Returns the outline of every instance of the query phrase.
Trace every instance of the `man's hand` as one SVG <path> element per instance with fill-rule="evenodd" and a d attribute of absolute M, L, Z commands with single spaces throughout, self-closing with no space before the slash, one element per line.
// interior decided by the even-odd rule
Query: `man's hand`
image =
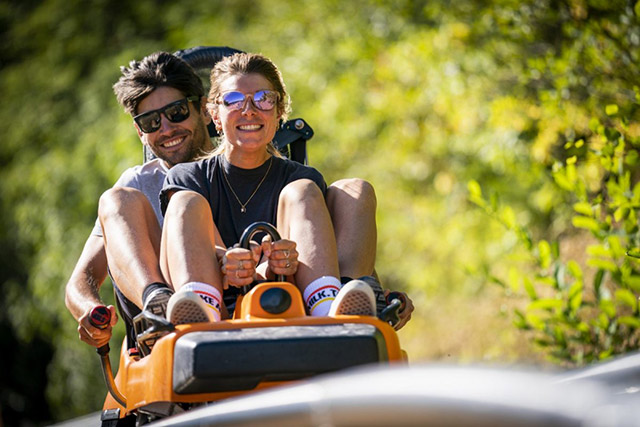
<path fill-rule="evenodd" d="M 117 314 L 114 306 L 111 305 L 106 308 L 111 312 L 111 320 L 109 325 L 104 329 L 100 329 L 92 325 L 90 321 L 90 313 L 95 307 L 91 307 L 78 319 L 79 327 L 78 325 L 79 338 L 84 342 L 94 347 L 98 348 L 108 343 L 112 335 L 112 328 L 117 322 Z"/>
<path fill-rule="evenodd" d="M 411 315 L 414 310 L 414 306 L 412 301 L 406 293 L 402 292 L 397 292 L 404 296 L 405 304 L 404 308 L 398 312 L 399 321 L 394 327 L 395 330 L 399 330 L 411 319 Z M 384 292 L 385 297 L 392 291 L 385 289 Z"/>

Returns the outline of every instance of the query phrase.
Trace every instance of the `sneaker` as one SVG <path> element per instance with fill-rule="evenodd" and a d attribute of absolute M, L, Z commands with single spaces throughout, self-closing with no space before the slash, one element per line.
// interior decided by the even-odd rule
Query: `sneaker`
<path fill-rule="evenodd" d="M 349 282 L 343 286 L 333 302 L 329 311 L 328 316 L 343 315 L 359 315 L 376 316 L 376 302 L 373 290 L 365 281 L 356 279 Z"/>
<path fill-rule="evenodd" d="M 204 301 L 195 293 L 190 291 L 182 291 L 174 294 L 169 300 L 167 311 L 167 319 L 174 325 L 205 322 L 213 322 L 215 320 L 211 311 Z"/>
<path fill-rule="evenodd" d="M 359 280 L 363 281 L 369 285 L 373 290 L 376 302 L 376 310 L 378 317 L 383 310 L 388 306 L 387 301 L 380 283 L 378 281 L 374 276 L 364 276 L 359 278 Z"/>
<path fill-rule="evenodd" d="M 168 288 L 160 288 L 153 291 L 147 298 L 144 302 L 143 311 L 148 311 L 155 315 L 165 318 L 167 313 L 167 305 L 169 300 L 174 293 L 174 291 Z"/>

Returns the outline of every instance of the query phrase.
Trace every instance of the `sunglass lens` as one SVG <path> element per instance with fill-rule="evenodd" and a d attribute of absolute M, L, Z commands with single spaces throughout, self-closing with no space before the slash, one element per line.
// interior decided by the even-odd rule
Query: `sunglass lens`
<path fill-rule="evenodd" d="M 165 114 L 168 119 L 172 122 L 177 123 L 183 121 L 189 117 L 189 108 L 186 100 L 181 101 L 181 102 L 169 107 L 165 110 Z"/>
<path fill-rule="evenodd" d="M 258 109 L 267 111 L 273 109 L 275 105 L 277 96 L 275 92 L 269 91 L 263 91 L 265 90 L 256 92 L 253 96 L 253 100 L 255 105 Z"/>
<path fill-rule="evenodd" d="M 243 93 L 237 92 L 228 92 L 223 95 L 222 98 L 224 105 L 228 108 L 233 110 L 237 109 L 241 109 L 244 102 L 245 97 Z"/>
<path fill-rule="evenodd" d="M 161 121 L 160 115 L 157 111 L 153 111 L 146 114 L 140 116 L 136 118 L 136 121 L 143 132 L 150 133 L 154 132 L 160 128 L 160 119 Z"/>

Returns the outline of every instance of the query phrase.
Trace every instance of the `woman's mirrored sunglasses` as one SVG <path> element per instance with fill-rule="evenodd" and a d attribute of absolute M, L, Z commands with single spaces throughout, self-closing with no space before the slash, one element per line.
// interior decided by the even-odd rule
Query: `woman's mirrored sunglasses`
<path fill-rule="evenodd" d="M 230 110 L 243 110 L 246 100 L 248 97 L 256 108 L 263 111 L 268 111 L 273 109 L 277 104 L 279 97 L 279 93 L 271 90 L 260 90 L 251 95 L 247 95 L 236 91 L 224 93 L 221 98 L 224 106 Z"/>
<path fill-rule="evenodd" d="M 188 102 L 194 102 L 199 100 L 200 96 L 191 96 L 168 104 L 159 109 L 149 111 L 138 115 L 133 118 L 136 123 L 142 132 L 147 133 L 152 133 L 161 128 L 161 114 L 164 114 L 168 120 L 174 123 L 178 123 L 184 121 L 189 117 L 190 113 Z"/>

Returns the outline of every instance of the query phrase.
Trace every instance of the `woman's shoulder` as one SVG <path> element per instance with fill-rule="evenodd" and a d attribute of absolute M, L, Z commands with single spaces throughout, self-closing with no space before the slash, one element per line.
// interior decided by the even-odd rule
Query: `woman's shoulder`
<path fill-rule="evenodd" d="M 219 160 L 218 156 L 209 157 L 189 162 L 185 162 L 177 164 L 171 169 L 172 174 L 181 173 L 207 173 L 215 168 L 219 164 Z"/>
<path fill-rule="evenodd" d="M 284 169 L 288 170 L 288 171 L 306 174 L 316 174 L 321 176 L 321 174 L 318 170 L 311 166 L 302 164 L 284 157 L 274 157 L 277 164 Z"/>

